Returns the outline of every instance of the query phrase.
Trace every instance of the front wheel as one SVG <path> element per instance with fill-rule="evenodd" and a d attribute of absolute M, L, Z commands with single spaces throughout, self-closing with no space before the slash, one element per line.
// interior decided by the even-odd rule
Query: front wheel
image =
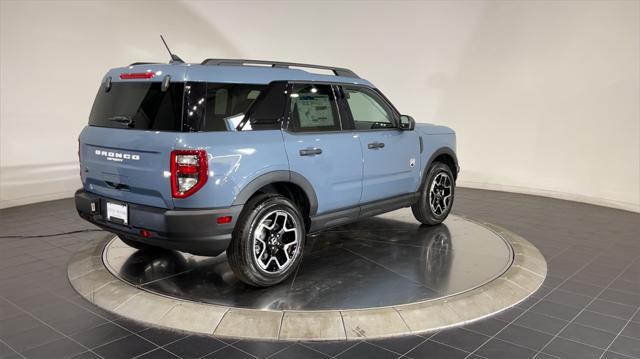
<path fill-rule="evenodd" d="M 450 212 L 453 204 L 455 191 L 455 180 L 450 168 L 445 163 L 435 162 L 429 169 L 425 180 L 420 189 L 420 199 L 411 207 L 415 218 L 422 223 L 428 225 L 436 225 L 442 223 L 446 218 Z"/>
<path fill-rule="evenodd" d="M 306 234 L 301 214 L 293 202 L 283 196 L 271 194 L 263 194 L 255 197 L 248 201 L 237 225 L 233 233 L 231 242 L 227 250 L 227 255 L 230 266 L 237 277 L 244 283 L 258 287 L 265 287 L 274 285 L 283 281 L 294 272 L 302 258 Z"/>

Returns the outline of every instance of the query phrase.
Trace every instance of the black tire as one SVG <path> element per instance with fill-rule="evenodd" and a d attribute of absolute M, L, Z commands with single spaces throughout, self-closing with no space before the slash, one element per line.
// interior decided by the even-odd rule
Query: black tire
<path fill-rule="evenodd" d="M 227 255 L 230 267 L 239 280 L 249 285 L 257 287 L 266 287 L 275 285 L 283 281 L 296 270 L 302 259 L 306 233 L 302 216 L 299 210 L 294 203 L 285 197 L 274 194 L 261 194 L 249 200 L 246 204 L 233 232 L 231 242 L 227 250 Z M 272 219 L 271 225 L 281 217 L 272 217 L 276 211 L 281 214 L 285 213 L 290 217 L 285 217 L 285 221 L 291 220 L 295 230 L 286 233 L 280 231 L 287 227 L 287 222 L 283 222 L 282 228 L 276 227 L 273 231 L 265 229 L 263 221 L 268 221 Z M 279 245 L 271 246 L 267 244 L 272 235 L 279 230 L 280 236 L 276 238 Z M 282 246 L 285 240 L 285 234 L 289 243 L 293 243 L 290 236 L 295 235 L 296 244 L 286 249 Z M 284 263 L 280 269 L 280 260 L 276 263 L 271 262 L 271 257 L 283 258 Z M 256 230 L 260 230 L 257 236 L 266 236 L 263 243 L 256 239 Z M 292 251 L 288 260 L 282 257 L 285 250 Z M 265 264 L 265 257 L 267 268 L 262 268 Z M 259 265 L 258 260 L 262 260 Z"/>
<path fill-rule="evenodd" d="M 417 220 L 426 225 L 436 225 L 442 223 L 448 216 L 452 208 L 455 195 L 455 180 L 452 171 L 446 164 L 439 162 L 434 162 L 429 169 L 423 182 L 420 188 L 420 199 L 411 207 L 414 216 Z M 430 198 L 430 190 L 437 177 L 439 182 L 444 179 L 448 178 L 450 188 L 448 189 L 436 183 L 435 188 L 437 193 L 441 193 L 440 198 L 436 195 Z M 442 208 L 442 203 L 435 204 L 436 210 L 433 209 L 430 202 L 433 198 L 436 202 L 442 200 L 446 204 L 446 208 Z"/>
<path fill-rule="evenodd" d="M 124 243 L 131 247 L 136 249 L 141 250 L 152 248 L 154 248 L 154 246 L 143 243 L 138 241 L 132 240 L 124 236 L 119 236 L 120 240 Z"/>

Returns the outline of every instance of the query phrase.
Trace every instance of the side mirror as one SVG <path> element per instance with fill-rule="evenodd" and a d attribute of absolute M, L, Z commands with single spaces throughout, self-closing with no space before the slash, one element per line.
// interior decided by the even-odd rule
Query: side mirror
<path fill-rule="evenodd" d="M 400 118 L 399 130 L 414 130 L 415 126 L 415 121 L 412 116 L 406 115 L 401 115 Z"/>

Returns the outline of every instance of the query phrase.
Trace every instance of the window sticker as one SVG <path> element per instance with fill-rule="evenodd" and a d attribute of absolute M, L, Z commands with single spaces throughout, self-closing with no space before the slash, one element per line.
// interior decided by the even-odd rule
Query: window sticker
<path fill-rule="evenodd" d="M 300 125 L 301 128 L 310 127 L 319 127 L 334 126 L 335 123 L 332 111 L 331 103 L 329 95 L 321 94 L 302 94 L 296 99 Z"/>

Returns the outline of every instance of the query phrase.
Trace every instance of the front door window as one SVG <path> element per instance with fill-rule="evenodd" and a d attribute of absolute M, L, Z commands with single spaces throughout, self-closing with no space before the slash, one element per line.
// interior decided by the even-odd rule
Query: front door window
<path fill-rule="evenodd" d="M 356 130 L 388 129 L 396 127 L 394 119 L 393 112 L 389 107 L 374 91 L 364 88 L 358 88 L 345 86 L 343 90 L 353 118 Z"/>

